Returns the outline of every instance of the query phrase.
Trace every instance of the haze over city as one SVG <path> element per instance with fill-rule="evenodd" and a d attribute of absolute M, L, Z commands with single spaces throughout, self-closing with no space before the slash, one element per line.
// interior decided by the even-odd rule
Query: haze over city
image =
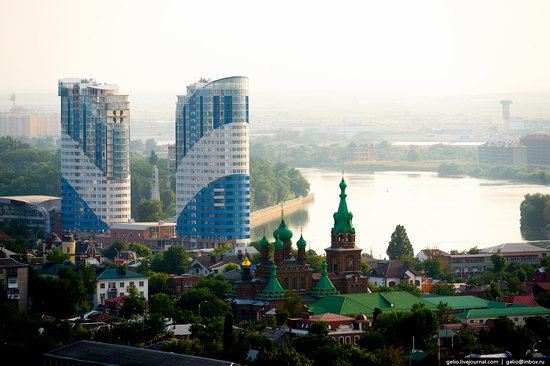
<path fill-rule="evenodd" d="M 390 1 L 351 1 L 342 5 L 321 1 L 263 3 L 252 1 L 233 2 L 213 1 L 206 7 L 200 2 L 161 1 L 154 4 L 144 1 L 96 1 L 92 2 L 21 0 L 0 3 L 0 30 L 3 35 L 3 50 L 12 50 L 14 56 L 0 59 L 0 93 L 7 96 L 0 103 L 6 105 L 9 92 L 19 94 L 19 100 L 24 104 L 27 93 L 42 94 L 42 104 L 55 104 L 55 90 L 59 77 L 82 76 L 118 83 L 122 92 L 130 94 L 135 117 L 149 116 L 162 119 L 173 117 L 174 95 L 184 93 L 187 81 L 231 75 L 247 75 L 251 81 L 252 109 L 261 117 L 276 112 L 298 113 L 303 117 L 364 120 L 370 116 L 392 113 L 456 113 L 497 117 L 500 107 L 491 101 L 512 96 L 517 101 L 513 111 L 524 116 L 539 117 L 550 114 L 548 95 L 532 94 L 550 92 L 550 52 L 548 45 L 550 3 L 543 1 Z M 29 105 L 38 98 L 30 97 Z"/>

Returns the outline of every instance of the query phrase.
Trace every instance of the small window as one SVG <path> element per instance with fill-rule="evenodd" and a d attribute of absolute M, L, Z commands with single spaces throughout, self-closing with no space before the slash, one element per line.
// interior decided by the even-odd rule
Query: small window
<path fill-rule="evenodd" d="M 100 286 L 101 289 L 105 289 L 105 283 L 101 283 Z"/>
<path fill-rule="evenodd" d="M 124 288 L 125 284 L 124 282 L 120 282 L 119 287 Z"/>
<path fill-rule="evenodd" d="M 144 285 L 144 281 L 140 281 L 139 284 L 140 287 L 143 287 Z"/>
<path fill-rule="evenodd" d="M 119 294 L 120 297 L 124 296 L 124 293 L 122 292 L 120 293 Z"/>
<path fill-rule="evenodd" d="M 132 280 L 129 284 L 129 286 L 134 286 L 134 282 Z"/>

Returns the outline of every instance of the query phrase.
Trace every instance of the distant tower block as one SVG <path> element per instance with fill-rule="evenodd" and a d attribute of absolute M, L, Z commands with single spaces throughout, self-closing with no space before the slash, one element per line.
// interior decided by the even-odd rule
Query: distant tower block
<path fill-rule="evenodd" d="M 159 173 L 156 164 L 153 168 L 153 186 L 151 196 L 151 200 L 156 200 L 160 201 L 159 184 Z"/>
<path fill-rule="evenodd" d="M 503 121 L 508 121 L 510 118 L 510 105 L 512 104 L 512 100 L 501 100 L 500 103 L 502 106 L 502 115 Z"/>

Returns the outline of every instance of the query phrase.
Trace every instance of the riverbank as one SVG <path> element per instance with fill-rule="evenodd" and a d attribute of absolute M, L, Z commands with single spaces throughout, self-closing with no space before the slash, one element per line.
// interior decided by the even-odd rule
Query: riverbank
<path fill-rule="evenodd" d="M 434 160 L 432 161 L 418 161 L 414 162 L 404 161 L 387 161 L 345 162 L 343 167 L 345 172 L 354 173 L 370 173 L 388 171 L 406 171 L 429 172 L 435 172 L 444 177 L 469 177 L 493 180 L 506 180 L 518 183 L 526 183 L 542 185 L 550 185 L 550 167 L 534 166 L 487 165 L 479 164 L 477 162 L 465 161 L 448 161 Z M 338 167 L 321 168 L 331 170 L 341 170 L 342 166 Z"/>
<path fill-rule="evenodd" d="M 268 222 L 281 215 L 281 204 L 271 206 L 252 212 L 250 216 L 251 225 L 252 227 L 264 224 L 264 223 Z M 314 200 L 314 194 L 310 193 L 308 196 L 295 198 L 284 202 L 283 207 L 285 213 L 290 213 L 300 208 L 305 204 L 312 203 Z"/>

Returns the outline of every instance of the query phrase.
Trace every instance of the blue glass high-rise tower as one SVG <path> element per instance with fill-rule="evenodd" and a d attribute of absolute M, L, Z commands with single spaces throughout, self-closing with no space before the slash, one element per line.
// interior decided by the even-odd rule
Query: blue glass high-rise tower
<path fill-rule="evenodd" d="M 97 232 L 106 230 L 114 223 L 128 222 L 131 216 L 129 149 L 129 104 L 127 95 L 119 95 L 117 85 L 100 84 L 92 80 L 71 78 L 59 80 L 58 93 L 61 98 L 61 174 L 62 212 L 61 216 L 63 229 L 85 232 Z"/>
<path fill-rule="evenodd" d="M 237 76 L 211 81 L 202 80 L 187 87 L 187 94 L 177 96 L 176 119 L 176 177 L 177 235 L 192 242 L 213 243 L 239 243 L 248 242 L 250 238 L 250 195 L 249 172 L 249 109 L 248 78 Z"/>

